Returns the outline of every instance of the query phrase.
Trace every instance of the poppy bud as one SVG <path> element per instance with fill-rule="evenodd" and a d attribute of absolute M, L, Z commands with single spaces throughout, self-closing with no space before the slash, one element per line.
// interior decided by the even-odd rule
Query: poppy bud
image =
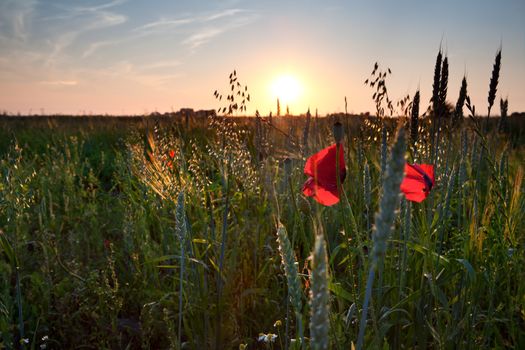
<path fill-rule="evenodd" d="M 338 144 L 340 144 L 344 136 L 344 130 L 342 124 L 339 122 L 335 122 L 333 128 L 333 133 L 335 141 Z"/>

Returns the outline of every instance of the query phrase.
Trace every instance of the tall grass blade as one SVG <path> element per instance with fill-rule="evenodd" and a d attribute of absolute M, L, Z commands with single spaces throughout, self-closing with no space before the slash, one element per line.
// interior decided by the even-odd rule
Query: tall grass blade
<path fill-rule="evenodd" d="M 311 349 L 316 350 L 323 350 L 328 349 L 329 345 L 329 301 L 328 278 L 328 265 L 325 240 L 322 235 L 317 235 L 313 254 L 311 280 L 310 299 L 311 318 L 310 319 L 310 341 Z"/>
<path fill-rule="evenodd" d="M 301 344 L 304 344 L 302 322 L 302 294 L 295 256 L 286 230 L 283 225 L 279 225 L 277 232 L 277 242 L 279 247 L 279 251 L 287 282 L 289 298 L 291 304 L 294 309 L 296 315 L 299 339 L 301 339 Z"/>
<path fill-rule="evenodd" d="M 356 348 L 358 350 L 362 349 L 364 340 L 369 300 L 371 296 L 373 281 L 375 274 L 375 270 L 381 260 L 382 262 L 387 246 L 387 241 L 391 233 L 396 211 L 399 203 L 400 192 L 399 188 L 402 180 L 405 162 L 405 155 L 406 145 L 404 128 L 399 127 L 397 133 L 396 140 L 392 148 L 388 164 L 383 182 L 383 190 L 379 210 L 375 216 L 375 226 L 373 236 L 373 245 L 369 267 L 369 271 L 362 314 L 360 322 L 358 338 Z"/>
<path fill-rule="evenodd" d="M 180 243 L 180 264 L 179 287 L 179 303 L 178 326 L 178 343 L 179 349 L 181 349 L 182 329 L 182 325 L 183 293 L 183 285 L 185 269 L 185 250 L 186 240 L 188 232 L 184 201 L 184 193 L 185 192 L 181 191 L 178 197 L 176 212 L 176 233 Z"/>

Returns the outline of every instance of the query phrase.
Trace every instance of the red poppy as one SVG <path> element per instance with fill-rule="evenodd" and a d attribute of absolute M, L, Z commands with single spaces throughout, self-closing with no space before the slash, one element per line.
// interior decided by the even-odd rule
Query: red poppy
<path fill-rule="evenodd" d="M 326 206 L 330 206 L 339 202 L 339 194 L 337 190 L 336 163 L 336 146 L 335 144 L 322 150 L 308 158 L 304 169 L 304 173 L 309 176 L 302 189 L 304 195 L 313 197 L 318 202 Z M 346 176 L 346 171 L 343 148 L 341 144 L 339 146 L 339 154 L 340 182 L 342 183 Z"/>
<path fill-rule="evenodd" d="M 174 159 L 175 155 L 175 151 L 174 150 L 170 150 L 169 153 L 169 157 L 172 159 Z"/>
<path fill-rule="evenodd" d="M 405 177 L 402 182 L 400 188 L 403 193 L 404 193 L 407 200 L 420 203 L 428 196 L 435 183 L 434 174 L 434 169 L 433 165 L 423 164 L 419 165 L 406 163 L 405 168 Z"/>

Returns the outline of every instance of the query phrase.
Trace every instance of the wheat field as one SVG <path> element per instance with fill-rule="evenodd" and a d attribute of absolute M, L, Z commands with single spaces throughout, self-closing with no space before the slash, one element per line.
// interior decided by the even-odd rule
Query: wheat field
<path fill-rule="evenodd" d="M 508 101 L 496 101 L 499 69 L 497 56 L 490 81 L 487 106 L 472 106 L 464 80 L 459 98 L 447 96 L 448 61 L 438 53 L 432 100 L 427 108 L 417 92 L 395 104 L 387 94 L 388 73 L 376 65 L 368 81 L 377 107 L 375 115 L 318 115 L 233 117 L 245 104 L 233 97 L 218 115 L 179 117 L 156 115 L 141 118 L 77 117 L 51 116 L 29 117 L 1 116 L 0 129 L 0 348 L 63 349 L 438 349 L 525 348 L 525 207 L 523 173 L 525 136 L 523 115 L 506 116 Z M 337 180 L 339 203 L 327 207 L 302 194 L 305 163 L 310 156 L 337 141 L 343 148 L 346 178 Z M 435 184 L 422 203 L 410 202 L 399 192 L 405 162 L 434 164 Z M 335 141 L 332 129 L 336 121 L 341 125 Z"/>

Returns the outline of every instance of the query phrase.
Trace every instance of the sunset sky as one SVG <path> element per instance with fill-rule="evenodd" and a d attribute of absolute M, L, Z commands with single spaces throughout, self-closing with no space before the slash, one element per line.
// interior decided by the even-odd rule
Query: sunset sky
<path fill-rule="evenodd" d="M 213 91 L 227 92 L 229 74 L 235 69 L 241 83 L 247 85 L 252 98 L 247 113 L 252 114 L 257 108 L 264 116 L 275 109 L 276 94 L 286 94 L 291 113 L 298 114 L 318 108 L 320 114 L 344 111 L 344 97 L 348 99 L 348 112 L 374 112 L 371 89 L 363 84 L 376 62 L 393 72 L 386 82 L 391 98 L 397 100 L 408 94 L 412 95 L 420 86 L 424 108 L 430 98 L 435 58 L 440 45 L 448 56 L 450 67 L 448 100 L 455 104 L 463 74 L 467 76 L 470 95 L 478 113 L 486 114 L 489 81 L 496 52 L 502 46 L 502 67 L 497 97 L 509 98 L 509 111 L 525 111 L 525 0 L 369 1 L 317 1 L 165 0 L 161 1 L 125 0 L 74 1 L 70 0 L 0 0 L 0 110 L 10 113 L 113 114 L 142 114 L 157 111 L 162 113 L 186 107 L 197 109 L 215 109 L 225 104 L 214 99 Z M 494 112 L 499 115 L 499 102 Z"/>

